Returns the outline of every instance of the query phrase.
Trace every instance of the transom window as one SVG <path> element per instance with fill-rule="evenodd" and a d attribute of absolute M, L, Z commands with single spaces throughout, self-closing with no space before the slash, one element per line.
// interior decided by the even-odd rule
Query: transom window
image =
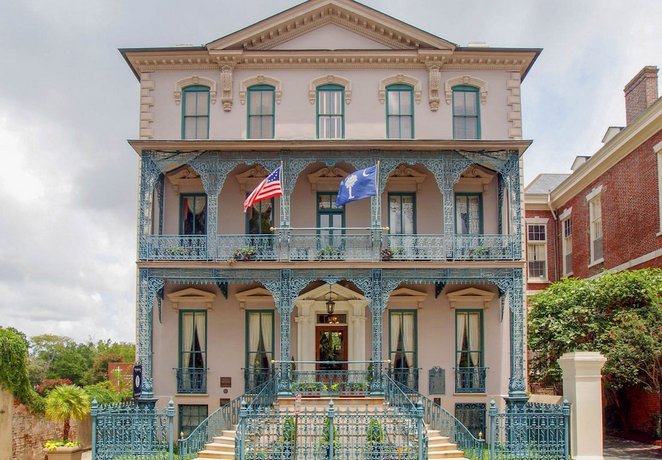
<path fill-rule="evenodd" d="M 413 91 L 412 86 L 397 84 L 399 85 L 391 85 L 386 88 L 387 110 L 387 137 L 392 138 L 409 139 L 414 137 Z"/>
<path fill-rule="evenodd" d="M 248 110 L 248 122 L 247 137 L 250 139 L 270 139 L 274 137 L 275 89 L 272 85 L 255 85 L 248 88 L 247 95 L 248 100 L 247 104 Z"/>
<path fill-rule="evenodd" d="M 453 139 L 480 139 L 480 120 L 478 96 L 478 88 L 472 86 L 461 85 L 452 87 L 453 97 Z"/>
<path fill-rule="evenodd" d="M 602 221 L 601 206 L 601 197 L 599 194 L 589 201 L 590 234 L 590 247 L 591 263 L 597 263 L 603 259 Z"/>
<path fill-rule="evenodd" d="M 562 239 L 563 261 L 563 273 L 567 275 L 572 273 L 572 218 L 568 218 L 562 221 L 562 230 L 563 234 Z"/>
<path fill-rule="evenodd" d="M 456 229 L 456 234 L 483 234 L 482 213 L 482 194 L 476 193 L 456 193 L 455 197 Z"/>
<path fill-rule="evenodd" d="M 528 245 L 527 249 L 528 261 L 528 272 L 530 280 L 547 280 L 547 253 L 546 224 L 527 224 L 528 240 Z"/>
<path fill-rule="evenodd" d="M 209 89 L 207 86 L 195 85 L 183 88 L 182 93 L 182 139 L 209 139 Z"/>
<path fill-rule="evenodd" d="M 206 234 L 207 202 L 207 198 L 205 194 L 182 194 L 180 197 L 180 235 L 201 235 Z"/>
<path fill-rule="evenodd" d="M 344 87 L 337 85 L 323 85 L 317 87 L 317 137 L 321 139 L 325 139 L 344 138 Z"/>

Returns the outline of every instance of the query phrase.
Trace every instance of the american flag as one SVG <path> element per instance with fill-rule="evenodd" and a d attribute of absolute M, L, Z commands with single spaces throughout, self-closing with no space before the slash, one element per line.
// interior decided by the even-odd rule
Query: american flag
<path fill-rule="evenodd" d="M 265 178 L 249 195 L 244 202 L 244 212 L 256 202 L 274 197 L 283 195 L 280 178 L 281 172 L 281 167 L 278 167 Z"/>

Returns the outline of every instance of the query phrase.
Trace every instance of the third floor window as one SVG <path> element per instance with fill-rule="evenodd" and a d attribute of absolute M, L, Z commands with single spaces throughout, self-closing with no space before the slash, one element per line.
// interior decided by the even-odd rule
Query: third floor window
<path fill-rule="evenodd" d="M 471 86 L 460 85 L 452 88 L 453 93 L 453 139 L 480 139 L 480 119 L 478 99 L 478 88 Z"/>
<path fill-rule="evenodd" d="M 273 86 L 267 85 L 255 85 L 248 88 L 248 120 L 247 137 L 250 139 L 270 139 L 274 137 L 275 110 L 274 99 L 275 90 Z"/>
<path fill-rule="evenodd" d="M 407 85 L 391 85 L 386 88 L 387 106 L 387 137 L 397 139 L 409 139 L 414 137 L 413 93 L 412 87 Z"/>
<path fill-rule="evenodd" d="M 456 234 L 483 234 L 482 211 L 482 195 L 478 193 L 456 193 L 455 199 L 456 225 Z"/>
<path fill-rule="evenodd" d="M 323 85 L 317 87 L 317 137 L 320 139 L 325 139 L 344 138 L 344 88 L 339 85 Z"/>
<path fill-rule="evenodd" d="M 209 88 L 206 86 L 195 85 L 184 88 L 182 92 L 182 139 L 209 139 Z"/>

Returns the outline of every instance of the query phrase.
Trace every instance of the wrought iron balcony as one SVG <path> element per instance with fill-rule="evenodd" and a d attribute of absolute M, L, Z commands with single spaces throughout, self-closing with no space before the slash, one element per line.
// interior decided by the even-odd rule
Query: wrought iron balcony
<path fill-rule="evenodd" d="M 177 393 L 184 394 L 203 394 L 207 392 L 207 368 L 176 368 L 177 384 Z"/>
<path fill-rule="evenodd" d="M 139 260 L 155 261 L 164 260 L 212 261 L 236 260 L 243 261 L 400 261 L 451 261 L 520 260 L 521 248 L 517 235 L 454 235 L 448 238 L 442 234 L 418 234 L 410 235 L 384 234 L 379 230 L 364 228 L 285 228 L 274 234 L 251 235 L 241 234 L 221 234 L 214 237 L 203 235 L 148 235 L 140 238 Z"/>
<path fill-rule="evenodd" d="M 455 393 L 486 393 L 486 376 L 488 368 L 482 367 L 462 367 L 454 369 L 455 373 Z"/>

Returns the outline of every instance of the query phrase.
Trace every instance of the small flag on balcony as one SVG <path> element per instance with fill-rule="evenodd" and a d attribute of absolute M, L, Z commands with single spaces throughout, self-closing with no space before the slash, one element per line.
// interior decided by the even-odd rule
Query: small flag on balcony
<path fill-rule="evenodd" d="M 363 199 L 376 194 L 376 165 L 368 168 L 356 171 L 348 175 L 341 181 L 336 201 L 336 206 L 341 206 L 349 202 Z"/>
<path fill-rule="evenodd" d="M 283 195 L 283 191 L 281 185 L 281 167 L 278 167 L 265 178 L 249 195 L 244 202 L 244 212 L 255 203 L 270 198 Z"/>

